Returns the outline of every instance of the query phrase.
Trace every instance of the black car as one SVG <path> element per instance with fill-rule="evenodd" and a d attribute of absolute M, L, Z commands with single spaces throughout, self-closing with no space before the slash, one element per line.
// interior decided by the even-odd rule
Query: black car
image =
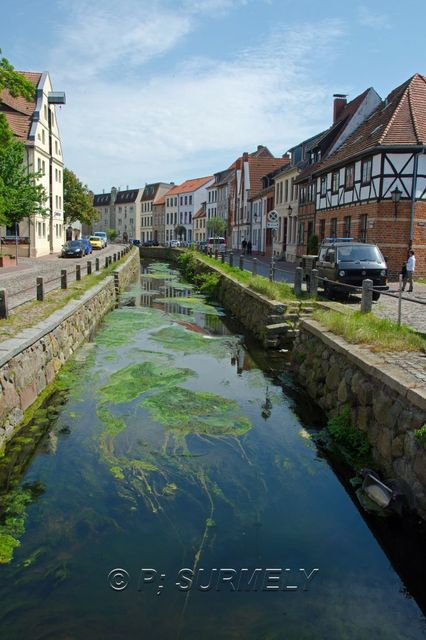
<path fill-rule="evenodd" d="M 62 248 L 61 257 L 83 257 L 86 252 L 86 248 L 84 242 L 81 240 L 71 240 L 66 243 Z"/>
<path fill-rule="evenodd" d="M 316 266 L 320 278 L 326 279 L 325 281 L 319 280 L 323 285 L 325 296 L 330 297 L 337 295 L 347 298 L 350 294 L 361 290 L 363 280 L 368 279 L 372 280 L 374 290 L 373 299 L 378 300 L 380 296 L 380 290 L 388 290 L 387 281 L 387 266 L 386 261 L 377 245 L 359 242 L 355 242 L 350 238 L 345 239 L 341 238 L 329 238 L 321 243 L 320 250 Z M 358 289 L 341 286 L 343 284 L 347 284 Z"/>

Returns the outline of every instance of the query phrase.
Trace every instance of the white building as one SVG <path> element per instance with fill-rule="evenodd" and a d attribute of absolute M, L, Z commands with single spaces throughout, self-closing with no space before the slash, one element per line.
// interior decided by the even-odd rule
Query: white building
<path fill-rule="evenodd" d="M 5 89 L 0 95 L 0 112 L 4 114 L 16 138 L 24 143 L 26 148 L 25 161 L 30 172 L 41 172 L 39 180 L 45 190 L 46 196 L 45 206 L 46 215 L 34 214 L 30 220 L 22 220 L 16 230 L 19 239 L 21 255 L 40 256 L 60 251 L 65 238 L 63 210 L 63 163 L 62 148 L 56 114 L 55 105 L 65 104 L 65 93 L 52 91 L 52 84 L 48 73 L 21 72 L 36 88 L 35 100 L 29 102 L 21 97 L 14 98 Z M 3 228 L 1 230 L 1 235 L 11 242 L 15 243 L 15 229 Z"/>
<path fill-rule="evenodd" d="M 166 244 L 173 239 L 178 239 L 190 244 L 193 240 L 193 227 L 192 222 L 194 214 L 198 212 L 202 205 L 202 203 L 207 201 L 207 189 L 214 181 L 214 176 L 208 176 L 200 178 L 188 180 L 180 185 L 174 187 L 165 194 L 166 201 L 165 210 L 165 240 Z"/>

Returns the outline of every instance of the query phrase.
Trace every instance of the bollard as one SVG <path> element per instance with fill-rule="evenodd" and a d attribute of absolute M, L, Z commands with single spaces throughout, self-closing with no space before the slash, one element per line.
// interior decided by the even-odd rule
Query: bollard
<path fill-rule="evenodd" d="M 244 256 L 242 255 L 240 255 L 239 260 L 239 269 L 242 270 L 244 269 Z"/>
<path fill-rule="evenodd" d="M 108 258 L 106 255 L 105 260 L 105 268 L 107 268 L 109 263 Z"/>
<path fill-rule="evenodd" d="M 61 289 L 67 289 L 67 271 L 66 269 L 62 269 L 61 272 Z"/>
<path fill-rule="evenodd" d="M 76 281 L 80 281 L 81 279 L 81 266 L 77 264 L 76 267 Z"/>
<path fill-rule="evenodd" d="M 98 272 L 100 269 L 100 263 L 99 258 L 96 258 L 95 261 L 95 270 Z"/>
<path fill-rule="evenodd" d="M 218 250 L 216 249 L 214 253 L 214 256 L 217 261 L 218 259 Z"/>
<path fill-rule="evenodd" d="M 294 292 L 296 296 L 300 296 L 302 292 L 302 288 L 303 270 L 301 267 L 297 267 L 295 271 L 294 290 Z"/>
<path fill-rule="evenodd" d="M 221 254 L 221 259 L 222 265 L 225 261 L 225 254 L 223 251 Z"/>
<path fill-rule="evenodd" d="M 92 263 L 91 261 L 87 261 L 87 275 L 91 275 L 92 273 Z"/>
<path fill-rule="evenodd" d="M 252 265 L 252 274 L 253 276 L 257 276 L 257 268 L 258 262 L 257 258 L 253 258 Z"/>
<path fill-rule="evenodd" d="M 362 290 L 361 309 L 360 309 L 362 313 L 367 313 L 371 312 L 372 306 L 372 302 L 373 290 L 372 292 L 373 285 L 373 281 L 369 279 L 364 279 L 362 282 Z"/>
<path fill-rule="evenodd" d="M 233 254 L 231 251 L 229 258 L 229 266 L 233 267 Z"/>
<path fill-rule="evenodd" d="M 6 290 L 2 289 L 0 291 L 0 318 L 3 319 L 7 319 L 9 314 L 7 295 L 7 294 Z"/>
<path fill-rule="evenodd" d="M 39 302 L 44 300 L 44 286 L 43 277 L 37 277 L 36 280 L 36 298 Z"/>
<path fill-rule="evenodd" d="M 108 256 L 108 265 L 111 265 L 112 263 L 112 256 L 110 256 L 112 255 Z"/>
<path fill-rule="evenodd" d="M 113 262 L 116 262 L 117 260 L 117 255 L 115 252 L 113 255 Z"/>
<path fill-rule="evenodd" d="M 269 278 L 270 281 L 273 282 L 275 278 L 275 263 L 273 255 L 271 258 L 271 262 Z"/>
<path fill-rule="evenodd" d="M 318 292 L 318 270 L 316 269 L 312 269 L 311 274 L 309 292 L 312 296 L 316 297 Z"/>
<path fill-rule="evenodd" d="M 402 302 L 402 287 L 403 279 L 402 274 L 399 274 L 399 280 L 398 301 L 398 317 L 397 321 L 398 325 L 401 325 Z"/>

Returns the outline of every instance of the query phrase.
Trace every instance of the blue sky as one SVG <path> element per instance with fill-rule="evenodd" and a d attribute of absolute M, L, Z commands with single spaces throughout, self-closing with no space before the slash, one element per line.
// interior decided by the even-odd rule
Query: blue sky
<path fill-rule="evenodd" d="M 253 151 L 259 143 L 267 145 L 276 156 L 284 154 L 288 148 L 331 125 L 332 93 L 346 93 L 350 99 L 372 85 L 382 97 L 416 72 L 426 74 L 426 57 L 422 32 L 426 16 L 426 3 L 420 0 L 360 2 L 301 0 L 91 0 L 2 0 L 2 17 L 0 25 L 0 47 L 5 57 L 18 69 L 50 72 L 54 89 L 66 91 L 67 105 L 58 113 L 65 163 L 96 193 L 113 186 L 134 187 L 158 180 L 177 182 L 213 173 L 226 167 L 244 151 Z"/>

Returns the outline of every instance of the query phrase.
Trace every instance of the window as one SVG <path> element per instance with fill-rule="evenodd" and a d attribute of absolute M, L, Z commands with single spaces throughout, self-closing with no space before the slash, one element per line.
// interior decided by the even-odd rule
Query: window
<path fill-rule="evenodd" d="M 47 119 L 47 107 L 48 106 L 44 105 L 44 117 L 46 121 Z"/>
<path fill-rule="evenodd" d="M 369 158 L 367 159 L 362 161 L 361 170 L 361 181 L 362 185 L 366 185 L 370 184 L 371 180 L 372 168 L 372 160 L 373 159 Z"/>
<path fill-rule="evenodd" d="M 299 229 L 298 240 L 298 244 L 304 244 L 304 223 L 302 222 L 303 223 L 299 223 Z"/>
<path fill-rule="evenodd" d="M 46 225 L 44 221 L 42 224 L 42 233 L 43 239 L 46 235 Z"/>
<path fill-rule="evenodd" d="M 180 196 L 180 204 L 182 207 L 183 203 L 183 196 Z"/>
<path fill-rule="evenodd" d="M 43 175 L 46 175 L 45 161 L 43 159 L 42 164 L 42 169 Z"/>
<path fill-rule="evenodd" d="M 44 145 L 45 141 L 45 132 L 43 128 L 42 130 L 42 142 Z"/>
<path fill-rule="evenodd" d="M 350 237 L 351 235 L 351 216 L 345 216 L 344 219 L 344 237 Z"/>
<path fill-rule="evenodd" d="M 320 219 L 319 224 L 319 238 L 321 242 L 325 237 L 325 219 Z"/>
<path fill-rule="evenodd" d="M 338 193 L 339 185 L 339 178 L 340 172 L 338 171 L 334 171 L 332 174 L 332 193 L 334 194 Z"/>
<path fill-rule="evenodd" d="M 312 202 L 315 201 L 315 183 L 313 182 L 309 185 L 308 190 L 308 201 Z"/>
<path fill-rule="evenodd" d="M 321 196 L 325 196 L 326 195 L 327 183 L 327 176 L 322 176 L 321 179 L 320 194 Z"/>
<path fill-rule="evenodd" d="M 345 169 L 345 189 L 348 190 L 353 189 L 354 183 L 354 166 L 353 164 L 348 166 Z"/>
<path fill-rule="evenodd" d="M 304 204 L 306 201 L 306 187 L 301 187 L 300 190 L 300 204 Z"/>
<path fill-rule="evenodd" d="M 360 241 L 363 242 L 367 242 L 367 236 L 368 218 L 367 214 L 362 214 L 360 217 Z"/>
<path fill-rule="evenodd" d="M 336 238 L 337 236 L 337 218 L 332 218 L 331 220 L 330 233 L 331 237 Z"/>

